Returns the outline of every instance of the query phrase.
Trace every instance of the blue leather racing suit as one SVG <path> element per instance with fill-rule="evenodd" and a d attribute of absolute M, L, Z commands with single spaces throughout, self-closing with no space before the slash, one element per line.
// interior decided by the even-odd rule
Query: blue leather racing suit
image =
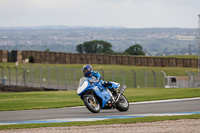
<path fill-rule="evenodd" d="M 111 83 L 107 81 L 103 81 L 102 78 L 101 74 L 97 71 L 92 71 L 91 76 L 87 76 L 87 78 L 91 78 L 93 75 L 98 81 L 99 79 L 99 81 L 104 87 L 108 87 L 110 90 L 112 88 L 112 84 Z"/>
<path fill-rule="evenodd" d="M 87 76 L 87 78 L 91 78 L 93 76 L 97 78 L 97 80 L 98 80 L 102 83 L 103 83 L 102 79 L 100 78 L 102 78 L 99 72 L 97 71 L 92 71 L 91 76 Z"/>

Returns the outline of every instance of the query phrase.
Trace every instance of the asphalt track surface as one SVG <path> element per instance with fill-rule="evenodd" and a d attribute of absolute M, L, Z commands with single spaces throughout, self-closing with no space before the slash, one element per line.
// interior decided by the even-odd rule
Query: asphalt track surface
<path fill-rule="evenodd" d="M 0 122 L 21 121 L 48 119 L 70 118 L 94 117 L 109 116 L 124 115 L 145 114 L 167 113 L 186 112 L 200 112 L 200 97 L 198 98 L 179 99 L 171 100 L 150 101 L 148 102 L 140 102 L 130 103 L 129 111 L 125 112 L 119 112 L 119 111 L 115 109 L 105 110 L 101 110 L 100 113 L 92 113 L 86 109 L 87 108 L 83 106 L 79 107 L 69 107 L 65 108 L 49 109 L 31 110 L 11 111 L 1 111 L 0 114 Z"/>

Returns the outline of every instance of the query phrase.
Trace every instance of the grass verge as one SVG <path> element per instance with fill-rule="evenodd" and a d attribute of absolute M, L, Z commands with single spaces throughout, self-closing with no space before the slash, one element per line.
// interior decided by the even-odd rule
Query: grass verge
<path fill-rule="evenodd" d="M 48 127 L 57 127 L 74 126 L 82 126 L 97 125 L 114 124 L 126 124 L 130 123 L 147 122 L 151 122 L 160 121 L 171 120 L 188 119 L 200 119 L 200 114 L 196 114 L 192 115 L 170 116 L 158 116 L 146 117 L 136 118 L 118 119 L 113 119 L 97 121 L 83 122 L 75 122 L 57 123 L 52 123 L 34 124 L 25 124 L 7 125 L 2 125 L 0 126 L 0 130 L 7 129 L 16 129 L 31 128 Z"/>
<path fill-rule="evenodd" d="M 97 70 L 101 69 L 110 71 L 111 68 L 114 71 L 122 71 L 120 70 L 131 72 L 131 70 L 140 71 L 152 71 L 159 72 L 163 71 L 166 72 L 167 75 L 174 76 L 188 76 L 186 72 L 184 71 L 191 71 L 195 73 L 199 72 L 197 68 L 192 68 L 174 67 L 153 67 L 137 66 L 119 65 L 102 65 L 92 64 L 93 69 L 94 71 Z M 56 68 L 54 67 L 62 68 L 64 67 L 70 70 L 72 70 L 72 68 L 76 69 L 81 70 L 83 66 L 83 64 L 39 64 L 35 63 L 25 64 L 20 63 L 18 67 L 17 65 L 18 70 L 22 68 L 20 67 L 29 68 L 29 64 L 30 65 L 33 67 L 38 68 L 38 64 L 39 65 L 44 68 L 47 66 L 51 68 Z M 11 70 L 15 71 L 15 63 L 0 63 L 0 66 L 3 66 L 7 71 L 7 67 L 8 65 L 11 69 Z M 81 73 L 82 75 L 82 72 Z"/>
<path fill-rule="evenodd" d="M 22 110 L 38 109 L 57 108 L 76 106 L 80 106 L 84 105 L 82 100 L 80 98 L 76 93 L 76 91 L 45 91 L 43 92 L 32 92 L 10 93 L 0 93 L 0 111 Z M 130 102 L 149 101 L 155 100 L 176 99 L 185 98 L 200 97 L 200 88 L 127 88 L 124 94 Z"/>

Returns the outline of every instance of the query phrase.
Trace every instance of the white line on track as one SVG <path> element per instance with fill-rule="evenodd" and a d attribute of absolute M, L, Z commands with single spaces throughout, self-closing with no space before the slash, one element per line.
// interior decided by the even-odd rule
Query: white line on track
<path fill-rule="evenodd" d="M 151 101 L 137 102 L 133 102 L 128 104 L 142 104 L 155 103 L 159 103 L 168 102 L 172 102 L 185 101 L 198 100 L 200 100 L 200 97 L 195 97 L 197 98 L 188 98 L 180 99 L 176 99 L 162 100 Z"/>

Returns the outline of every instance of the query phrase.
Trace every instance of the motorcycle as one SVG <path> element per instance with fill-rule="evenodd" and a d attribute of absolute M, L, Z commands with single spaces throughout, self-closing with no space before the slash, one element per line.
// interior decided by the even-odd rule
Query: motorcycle
<path fill-rule="evenodd" d="M 88 110 L 94 113 L 99 113 L 101 109 L 112 109 L 116 108 L 119 111 L 124 112 L 122 111 L 127 111 L 129 108 L 129 103 L 127 99 L 123 94 L 126 88 L 126 87 L 124 84 L 120 89 L 120 84 L 115 82 L 109 82 L 112 84 L 113 90 L 111 91 L 108 87 L 104 87 L 100 82 L 99 80 L 98 80 L 94 77 L 90 78 L 82 77 L 80 80 L 78 90 L 77 88 L 77 93 L 84 102 L 84 103 Z"/>

